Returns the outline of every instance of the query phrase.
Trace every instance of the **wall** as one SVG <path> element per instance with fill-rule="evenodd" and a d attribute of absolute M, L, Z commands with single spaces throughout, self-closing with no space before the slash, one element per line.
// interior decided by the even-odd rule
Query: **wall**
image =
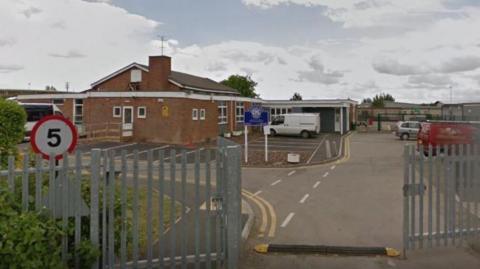
<path fill-rule="evenodd" d="M 335 132 L 335 109 L 333 108 L 321 108 L 306 107 L 302 108 L 294 108 L 293 111 L 294 113 L 298 112 L 305 113 L 320 113 L 320 129 L 322 133 L 331 133 Z M 302 111 L 297 111 L 300 110 Z"/>

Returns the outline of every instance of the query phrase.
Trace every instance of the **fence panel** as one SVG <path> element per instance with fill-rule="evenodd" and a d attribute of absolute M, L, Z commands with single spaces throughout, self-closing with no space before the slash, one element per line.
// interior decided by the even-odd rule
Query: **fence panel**
<path fill-rule="evenodd" d="M 45 210 L 67 231 L 60 241 L 62 259 L 72 268 L 206 268 L 221 268 L 234 269 L 238 268 L 241 238 L 241 173 L 240 146 L 220 137 L 216 148 L 178 151 L 174 148 L 147 150 L 141 153 L 134 149 L 132 153 L 123 150 L 119 152 L 95 149 L 90 152 L 77 151 L 74 155 L 65 155 L 62 161 L 56 162 L 54 158 L 45 161 L 39 156 L 30 157 L 25 153 L 21 167 L 15 167 L 14 157 L 8 158 L 7 170 L 0 172 L 0 177 L 6 188 L 15 193 L 23 210 Z M 99 257 L 87 266 L 80 250 L 86 242 L 99 251 Z"/>
<path fill-rule="evenodd" d="M 439 145 L 433 146 L 429 145 L 423 146 L 406 145 L 404 149 L 403 226 L 403 242 L 405 250 L 428 248 L 443 246 L 460 246 L 479 239 L 480 227 L 480 214 L 478 207 L 480 200 L 480 181 L 479 168 L 480 162 L 478 145 Z"/>

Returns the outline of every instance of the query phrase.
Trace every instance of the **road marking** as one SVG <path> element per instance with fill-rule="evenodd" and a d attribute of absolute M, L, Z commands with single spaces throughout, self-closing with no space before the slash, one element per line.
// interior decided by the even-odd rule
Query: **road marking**
<path fill-rule="evenodd" d="M 333 166 L 332 165 L 330 169 L 333 170 L 337 167 L 334 165 Z"/>
<path fill-rule="evenodd" d="M 283 228 L 285 228 L 289 223 L 293 217 L 294 217 L 295 213 L 291 212 L 282 223 L 280 227 Z"/>
<path fill-rule="evenodd" d="M 255 203 L 260 209 L 262 217 L 261 220 L 261 224 L 259 229 L 259 233 L 263 235 L 265 233 L 267 226 L 267 215 L 265 206 L 259 200 L 252 196 L 252 194 L 246 191 L 243 191 L 243 195 Z"/>
<path fill-rule="evenodd" d="M 271 220 L 271 225 L 268 234 L 269 237 L 274 237 L 275 235 L 276 228 L 277 224 L 277 219 L 275 211 L 273 207 L 270 203 L 259 196 L 253 197 L 251 192 L 248 191 L 244 189 L 242 191 L 246 196 L 250 195 L 251 197 L 248 198 L 256 200 L 261 204 L 262 202 L 267 208 L 269 212 Z M 262 223 L 263 221 L 267 221 L 266 217 L 267 215 L 265 213 L 265 218 L 262 218 Z M 265 223 L 265 227 L 266 229 L 266 225 Z"/>
<path fill-rule="evenodd" d="M 257 196 L 263 192 L 260 190 L 256 192 L 253 194 L 254 197 Z"/>
<path fill-rule="evenodd" d="M 314 189 L 318 187 L 321 182 L 319 181 L 317 181 L 313 186 Z"/>
<path fill-rule="evenodd" d="M 296 173 L 296 170 L 291 171 L 289 174 L 288 172 L 288 176 L 291 176 Z"/>
<path fill-rule="evenodd" d="M 325 172 L 325 175 L 324 173 L 323 178 L 326 178 L 329 174 L 329 172 Z"/>
<path fill-rule="evenodd" d="M 271 183 L 271 186 L 274 186 L 282 181 L 283 180 L 278 179 L 280 180 L 274 181 L 276 182 Z"/>
<path fill-rule="evenodd" d="M 315 149 L 313 153 L 312 153 L 310 157 L 307 161 L 306 164 L 310 164 L 310 163 L 323 143 L 328 136 L 329 135 L 324 136 L 323 138 Z"/>
<path fill-rule="evenodd" d="M 302 204 L 305 203 L 306 199 L 307 200 L 309 196 L 309 194 L 305 194 L 301 200 L 298 202 Z"/>

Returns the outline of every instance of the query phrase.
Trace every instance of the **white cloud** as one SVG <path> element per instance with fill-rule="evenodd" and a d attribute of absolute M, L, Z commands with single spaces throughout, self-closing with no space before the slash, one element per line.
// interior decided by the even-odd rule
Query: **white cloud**
<path fill-rule="evenodd" d="M 134 61 L 144 61 L 152 52 L 151 40 L 159 23 L 138 15 L 131 14 L 123 9 L 104 3 L 96 3 L 77 0 L 64 1 L 52 0 L 44 0 L 40 2 L 33 0 L 20 0 L 2 1 L 0 12 L 0 25 L 9 25 L 2 28 L 0 35 L 0 63 L 9 63 L 0 67 L 0 87 L 25 88 L 30 82 L 32 88 L 43 88 L 47 85 L 53 85 L 58 89 L 63 89 L 66 81 L 70 82 L 71 89 L 79 91 L 88 88 L 90 83 L 115 70 Z"/>

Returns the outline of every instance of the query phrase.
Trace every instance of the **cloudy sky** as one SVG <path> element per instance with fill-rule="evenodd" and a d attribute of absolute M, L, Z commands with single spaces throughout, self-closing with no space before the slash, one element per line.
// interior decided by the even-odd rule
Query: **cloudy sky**
<path fill-rule="evenodd" d="M 0 0 L 0 88 L 44 88 L 47 84 L 63 90 L 67 80 L 72 91 L 86 90 L 92 82 L 132 62 L 146 63 L 149 55 L 160 54 L 160 35 L 168 38 L 166 54 L 171 56 L 175 70 L 222 80 L 232 74 L 250 75 L 257 82 L 261 97 L 269 99 L 289 98 L 296 91 L 301 93 L 305 99 L 322 98 L 350 98 L 358 100 L 382 92 L 392 93 L 397 100 L 419 102 L 450 101 L 450 86 L 453 90 L 455 101 L 480 101 L 480 1 L 476 0 L 160 0 Z"/>

